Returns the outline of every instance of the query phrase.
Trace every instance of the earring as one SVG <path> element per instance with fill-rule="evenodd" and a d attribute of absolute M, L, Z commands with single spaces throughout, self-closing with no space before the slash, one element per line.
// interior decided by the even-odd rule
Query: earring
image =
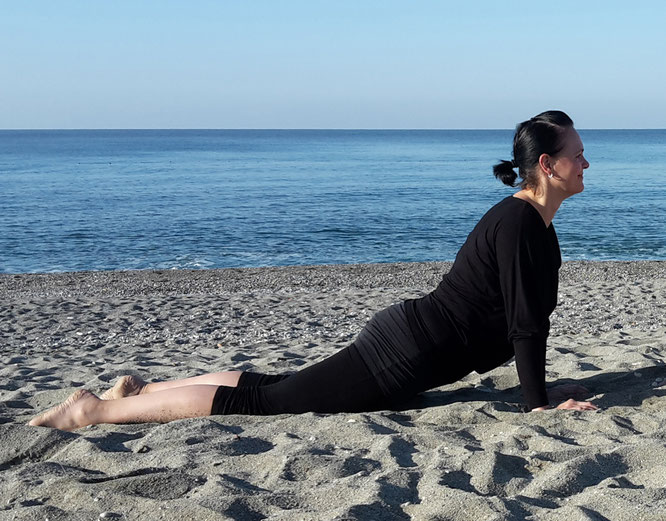
<path fill-rule="evenodd" d="M 553 178 L 553 174 L 551 172 L 549 175 L 548 173 L 548 178 Z"/>

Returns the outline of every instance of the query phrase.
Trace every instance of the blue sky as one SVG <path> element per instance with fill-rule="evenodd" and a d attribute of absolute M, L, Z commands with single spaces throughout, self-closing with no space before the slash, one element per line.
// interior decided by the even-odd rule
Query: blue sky
<path fill-rule="evenodd" d="M 558 108 L 569 112 L 579 128 L 666 128 L 666 39 L 663 35 L 666 3 L 654 1 L 467 1 L 287 1 L 53 0 L 0 3 L 0 128 L 508 128 L 542 110 Z"/>

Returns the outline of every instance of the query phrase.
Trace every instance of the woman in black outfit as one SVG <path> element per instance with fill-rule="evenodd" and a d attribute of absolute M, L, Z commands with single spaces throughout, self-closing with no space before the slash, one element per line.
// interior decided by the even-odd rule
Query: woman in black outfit
<path fill-rule="evenodd" d="M 473 371 L 484 373 L 514 358 L 527 407 L 530 412 L 550 408 L 552 403 L 561 409 L 595 410 L 594 404 L 572 400 L 559 401 L 586 390 L 579 386 L 562 386 L 547 394 L 545 384 L 546 341 L 549 331 L 549 317 L 557 302 L 558 270 L 562 262 L 556 234 L 551 221 L 563 200 L 583 190 L 583 172 L 589 165 L 583 155 L 583 146 L 570 118 L 561 111 L 547 111 L 518 125 L 514 138 L 512 161 L 503 161 L 494 166 L 494 175 L 507 185 L 515 186 L 518 168 L 520 190 L 492 207 L 477 224 L 458 253 L 454 265 L 435 290 L 424 297 L 396 304 L 376 314 L 349 347 L 324 360 L 290 375 L 266 375 L 242 372 L 213 373 L 178 381 L 147 383 L 134 376 L 125 376 L 99 399 L 87 390 L 78 390 L 60 405 L 33 419 L 30 423 L 70 430 L 97 423 L 157 422 L 213 414 L 271 414 L 316 412 L 331 413 L 386 409 L 419 392 L 454 382 Z"/>

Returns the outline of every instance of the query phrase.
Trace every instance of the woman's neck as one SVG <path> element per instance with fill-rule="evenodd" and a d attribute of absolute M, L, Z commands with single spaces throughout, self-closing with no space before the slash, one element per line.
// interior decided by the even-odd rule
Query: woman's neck
<path fill-rule="evenodd" d="M 523 189 L 512 196 L 526 201 L 532 205 L 540 214 L 547 228 L 550 225 L 562 202 L 561 200 L 556 200 L 551 197 L 547 197 L 545 193 L 537 193 L 529 189 Z"/>

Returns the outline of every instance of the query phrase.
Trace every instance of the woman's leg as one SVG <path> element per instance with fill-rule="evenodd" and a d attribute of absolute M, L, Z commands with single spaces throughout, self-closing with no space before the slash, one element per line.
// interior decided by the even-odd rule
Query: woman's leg
<path fill-rule="evenodd" d="M 292 413 L 317 412 L 326 413 L 368 411 L 386 407 L 385 395 L 377 384 L 376 376 L 372 373 L 359 355 L 358 345 L 353 343 L 345 349 L 311 366 L 305 368 L 272 384 L 262 385 L 241 385 L 234 388 L 218 386 L 212 405 L 212 414 L 249 414 L 266 415 Z"/>
<path fill-rule="evenodd" d="M 218 388 L 216 385 L 190 385 L 113 400 L 101 400 L 89 391 L 82 389 L 76 391 L 63 403 L 32 419 L 28 424 L 34 426 L 46 426 L 70 431 L 90 425 L 102 423 L 123 423 L 166 422 L 186 418 L 206 416 L 210 414 L 214 396 Z"/>
<path fill-rule="evenodd" d="M 385 407 L 391 402 L 404 399 L 433 385 L 432 375 L 441 372 L 440 364 L 420 351 L 398 306 L 393 306 L 375 317 L 349 347 L 330 357 L 291 376 L 276 376 L 280 381 L 238 386 L 241 374 L 219 373 L 170 382 L 147 384 L 139 380 L 136 395 L 103 402 L 87 391 L 77 391 L 66 402 L 31 421 L 31 425 L 45 425 L 70 430 L 94 423 L 159 422 L 211 414 L 274 414 L 313 412 L 327 413 L 367 411 Z"/>
<path fill-rule="evenodd" d="M 372 318 L 350 346 L 318 363 L 300 370 L 282 381 L 269 385 L 257 386 L 219 387 L 213 401 L 212 414 L 276 414 L 314 412 L 324 413 L 368 411 L 391 407 L 425 390 L 458 380 L 471 371 L 470 364 L 444 349 L 420 344 L 414 337 L 402 304 L 397 304 L 378 313 Z"/>
<path fill-rule="evenodd" d="M 104 400 L 109 400 L 116 399 L 143 394 L 147 394 L 162 391 L 173 388 L 196 385 L 209 385 L 216 386 L 236 387 L 242 371 L 226 371 L 224 372 L 212 373 L 184 379 L 158 382 L 148 383 L 139 377 L 133 375 L 129 375 L 121 377 L 112 388 L 103 393 L 100 398 Z"/>

